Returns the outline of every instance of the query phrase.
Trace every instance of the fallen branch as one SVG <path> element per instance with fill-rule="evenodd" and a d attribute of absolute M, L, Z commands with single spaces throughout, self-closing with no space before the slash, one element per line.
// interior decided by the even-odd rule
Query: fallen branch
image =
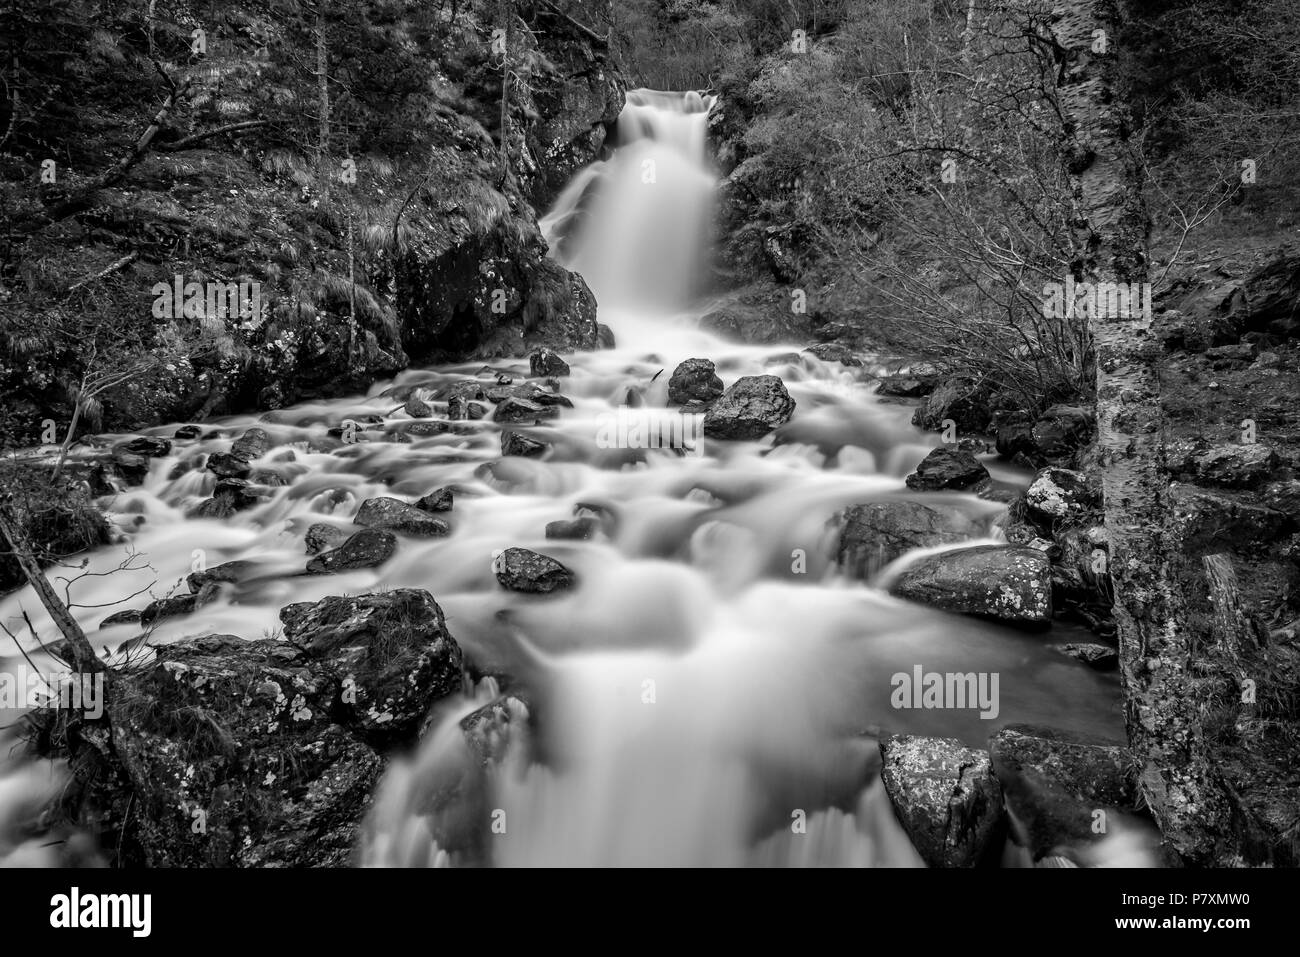
<path fill-rule="evenodd" d="M 132 252 L 116 261 L 105 269 L 94 275 L 76 283 L 67 290 L 67 294 L 73 293 L 84 287 L 108 276 L 122 268 L 137 258 L 138 253 Z"/>
<path fill-rule="evenodd" d="M 188 136 L 174 142 L 161 144 L 158 149 L 165 152 L 174 152 L 189 148 L 202 141 L 223 134 L 267 125 L 269 121 L 265 120 L 248 120 L 225 125 L 217 128 Z"/>
<path fill-rule="evenodd" d="M 610 39 L 608 34 L 602 36 L 576 20 L 571 16 L 560 9 L 550 0 L 541 0 L 545 7 L 555 15 L 563 19 L 585 36 L 594 42 L 608 47 Z"/>

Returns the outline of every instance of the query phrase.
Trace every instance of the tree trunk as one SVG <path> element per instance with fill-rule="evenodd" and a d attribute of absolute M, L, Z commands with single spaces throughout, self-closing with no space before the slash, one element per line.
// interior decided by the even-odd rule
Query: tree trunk
<path fill-rule="evenodd" d="M 1173 553 L 1166 498 L 1169 483 L 1162 466 L 1162 412 L 1156 368 L 1161 348 L 1150 332 L 1150 317 L 1120 318 L 1089 318 L 1096 363 L 1098 430 L 1095 450 L 1101 474 L 1130 745 L 1140 764 L 1141 790 L 1169 845 L 1189 861 L 1210 862 L 1227 832 L 1227 805 L 1208 764 L 1193 677 L 1188 670 L 1196 637 L 1188 632 L 1183 595 L 1170 566 Z M 1057 91 L 1070 148 L 1067 165 L 1075 196 L 1080 255 L 1072 267 L 1078 281 L 1147 282 L 1150 220 L 1142 197 L 1140 166 L 1128 142 L 1128 121 L 1115 58 L 1120 50 L 1121 10 L 1117 0 L 1064 0 L 1052 10 L 1049 28 L 1059 71 Z M 1099 30 L 1104 31 L 1105 53 L 1094 52 Z"/>
<path fill-rule="evenodd" d="M 328 197 L 330 172 L 328 166 L 330 131 L 330 104 L 328 84 L 328 54 L 324 10 L 325 0 L 317 0 L 315 23 L 316 74 L 317 80 L 319 116 L 318 143 L 318 162 L 319 190 L 322 197 Z"/>

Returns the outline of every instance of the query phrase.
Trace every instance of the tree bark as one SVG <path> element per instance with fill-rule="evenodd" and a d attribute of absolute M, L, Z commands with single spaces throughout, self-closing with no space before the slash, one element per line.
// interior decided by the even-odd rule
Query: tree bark
<path fill-rule="evenodd" d="M 1196 638 L 1188 631 L 1183 593 L 1171 567 L 1174 550 L 1166 498 L 1169 482 L 1162 465 L 1162 412 L 1156 366 L 1161 348 L 1150 332 L 1150 317 L 1118 318 L 1088 318 L 1096 362 L 1098 431 L 1095 450 L 1100 468 L 1130 745 L 1140 764 L 1140 788 L 1169 845 L 1188 861 L 1211 862 L 1227 832 L 1227 804 L 1207 760 L 1193 677 L 1188 670 Z M 1069 142 L 1067 169 L 1074 190 L 1081 255 L 1072 267 L 1078 281 L 1147 282 L 1150 221 L 1142 196 L 1141 167 L 1128 141 L 1128 122 L 1118 69 L 1123 13 L 1119 0 L 1066 0 L 1053 8 L 1047 24 L 1059 70 L 1057 92 Z M 1093 52 L 1097 30 L 1104 31 L 1106 53 Z"/>

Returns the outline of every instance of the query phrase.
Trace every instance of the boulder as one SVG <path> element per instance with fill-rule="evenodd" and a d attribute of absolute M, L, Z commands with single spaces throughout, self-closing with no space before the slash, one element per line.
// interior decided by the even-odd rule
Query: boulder
<path fill-rule="evenodd" d="M 205 584 L 196 593 L 174 596 L 157 600 L 148 605 L 140 614 L 139 621 L 142 626 L 147 628 L 166 618 L 188 615 L 204 605 L 211 603 L 218 596 L 218 587 L 214 584 Z"/>
<path fill-rule="evenodd" d="M 1085 643 L 1067 643 L 1048 646 L 1055 651 L 1079 661 L 1099 671 L 1106 671 L 1113 670 L 1118 667 L 1118 653 L 1116 649 L 1104 644 L 1083 642 Z"/>
<path fill-rule="evenodd" d="M 333 549 L 342 544 L 348 537 L 347 533 L 338 527 L 325 523 L 314 523 L 307 530 L 305 534 L 305 544 L 307 553 L 313 555 L 325 550 Z"/>
<path fill-rule="evenodd" d="M 232 443 L 231 454 L 250 462 L 265 455 L 271 447 L 271 437 L 267 432 L 259 428 L 250 428 L 238 439 Z"/>
<path fill-rule="evenodd" d="M 544 420 L 556 418 L 560 413 L 555 405 L 546 405 L 509 395 L 495 409 L 492 417 L 492 421 L 517 424 L 536 424 Z"/>
<path fill-rule="evenodd" d="M 704 434 L 712 438 L 731 440 L 751 440 L 761 438 L 788 421 L 793 414 L 796 404 L 779 378 L 773 375 L 744 376 L 723 393 L 705 415 L 703 426 Z"/>
<path fill-rule="evenodd" d="M 987 486 L 990 481 L 990 476 L 986 468 L 969 452 L 959 449 L 942 446 L 931 451 L 905 480 L 907 486 L 915 490 L 933 491 L 938 490 L 960 490 L 977 489 Z"/>
<path fill-rule="evenodd" d="M 572 571 L 554 559 L 527 549 L 513 547 L 503 550 L 494 563 L 494 572 L 501 586 L 512 591 L 541 594 L 571 589 L 576 583 L 576 577 Z"/>
<path fill-rule="evenodd" d="M 417 537 L 436 537 L 446 535 L 451 531 L 447 523 L 410 504 L 391 497 L 376 497 L 363 502 L 353 520 L 355 524 L 368 528 L 380 528 Z"/>
<path fill-rule="evenodd" d="M 819 360 L 825 362 L 836 362 L 848 367 L 860 367 L 864 364 L 853 352 L 849 346 L 839 342 L 825 342 L 813 345 L 804 350 Z"/>
<path fill-rule="evenodd" d="M 189 440 L 196 439 L 202 434 L 202 427 L 195 425 L 186 425 L 178 428 L 173 437 L 178 440 Z"/>
<path fill-rule="evenodd" d="M 416 393 L 412 393 L 406 400 L 403 406 L 403 410 L 409 417 L 421 419 L 431 417 L 435 414 L 433 407 Z"/>
<path fill-rule="evenodd" d="M 668 403 L 676 405 L 683 405 L 693 401 L 709 403 L 724 393 L 722 380 L 716 375 L 714 363 L 710 360 L 701 358 L 691 358 L 680 363 L 673 372 L 668 382 Z"/>
<path fill-rule="evenodd" d="M 838 544 L 837 561 L 842 572 L 852 577 L 865 580 L 880 568 L 916 548 L 958 543 L 979 534 L 975 523 L 958 508 L 944 505 L 929 505 L 911 501 L 889 500 L 852 506 L 845 513 Z"/>
<path fill-rule="evenodd" d="M 905 569 L 894 582 L 890 590 L 895 596 L 952 612 L 984 616 L 1009 623 L 1038 625 L 1050 622 L 1053 610 L 1050 561 L 1042 552 L 1031 547 L 987 545 L 939 553 L 919 560 Z"/>
<path fill-rule="evenodd" d="M 984 433 L 991 421 L 990 392 L 987 386 L 964 378 L 956 377 L 942 380 L 937 384 L 924 403 L 913 415 L 912 422 L 921 428 L 934 431 L 943 430 L 945 420 L 952 420 L 960 433 Z"/>
<path fill-rule="evenodd" d="M 397 540 L 394 534 L 386 529 L 366 528 L 347 538 L 336 548 L 319 554 L 307 564 L 306 571 L 310 574 L 332 574 L 355 569 L 375 567 L 381 565 L 391 557 L 397 548 Z"/>
<path fill-rule="evenodd" d="M 974 867 L 984 855 L 997 832 L 1002 813 L 1002 790 L 992 773 L 989 755 L 985 751 L 968 748 L 956 739 L 895 735 L 880 740 L 883 761 L 882 779 L 896 815 L 916 849 L 930 867 Z"/>
<path fill-rule="evenodd" d="M 545 535 L 546 539 L 565 540 L 590 540 L 600 528 L 600 521 L 595 516 L 582 516 L 569 520 L 561 520 L 548 523 L 545 528 Z"/>
<path fill-rule="evenodd" d="M 549 448 L 548 444 L 513 431 L 504 431 L 501 436 L 501 448 L 503 456 L 537 457 L 543 455 Z"/>
<path fill-rule="evenodd" d="M 1099 506 L 1099 496 L 1084 474 L 1073 470 L 1057 467 L 1049 467 L 1041 472 L 1027 490 L 1024 497 L 1030 518 L 1049 527 L 1059 523 L 1079 523 Z"/>
<path fill-rule="evenodd" d="M 168 439 L 148 436 L 141 436 L 117 446 L 125 452 L 150 458 L 155 457 L 164 457 L 170 454 L 172 445 Z"/>
<path fill-rule="evenodd" d="M 529 355 L 530 374 L 535 377 L 561 377 L 570 375 L 570 366 L 559 356 L 548 349 L 542 348 Z"/>
<path fill-rule="evenodd" d="M 414 504 L 416 508 L 426 512 L 439 512 L 450 511 L 453 507 L 454 498 L 452 487 L 441 487 L 417 500 Z"/>
<path fill-rule="evenodd" d="M 208 584 L 235 583 L 245 580 L 255 574 L 258 567 L 257 563 L 245 560 L 236 560 L 189 574 L 186 581 L 191 593 L 199 593 Z"/>
<path fill-rule="evenodd" d="M 1047 461 L 1060 461 L 1068 459 L 1091 440 L 1095 427 L 1095 417 L 1092 409 L 1082 406 L 1061 404 L 1050 407 L 1034 422 L 1031 432 L 1035 452 Z"/>

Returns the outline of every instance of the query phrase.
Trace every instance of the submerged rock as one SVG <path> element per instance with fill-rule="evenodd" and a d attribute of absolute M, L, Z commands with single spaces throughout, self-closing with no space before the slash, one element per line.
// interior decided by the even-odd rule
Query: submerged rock
<path fill-rule="evenodd" d="M 545 528 L 545 535 L 546 539 L 565 540 L 590 540 L 600 528 L 600 521 L 595 516 L 582 516 L 569 520 L 561 520 L 548 523 Z"/>
<path fill-rule="evenodd" d="M 391 497 L 376 497 L 363 502 L 353 520 L 355 524 L 368 528 L 380 528 L 418 537 L 434 537 L 448 535 L 450 528 L 447 523 L 410 504 Z"/>
<path fill-rule="evenodd" d="M 958 490 L 977 489 L 989 484 L 990 476 L 987 470 L 971 453 L 960 449 L 942 446 L 931 451 L 905 480 L 907 487 L 917 490 Z"/>
<path fill-rule="evenodd" d="M 963 512 L 954 506 L 924 504 L 912 501 L 889 500 L 852 506 L 845 513 L 838 544 L 837 561 L 843 573 L 863 580 L 912 549 L 962 542 L 977 534 L 976 524 Z"/>
<path fill-rule="evenodd" d="M 893 735 L 880 741 L 883 762 L 882 779 L 897 817 L 920 855 L 930 867 L 972 867 L 977 864 L 997 832 L 1002 813 L 1001 787 L 993 776 L 988 752 L 965 747 L 956 739 Z"/>
<path fill-rule="evenodd" d="M 989 617 L 1010 623 L 1045 624 L 1052 619 L 1052 590 L 1050 561 L 1042 552 L 1029 547 L 988 545 L 950 551 L 920 559 L 901 573 L 889 591 L 899 597 L 948 611 Z"/>
<path fill-rule="evenodd" d="M 704 435 L 713 438 L 731 440 L 751 440 L 761 438 L 788 421 L 793 414 L 796 404 L 779 378 L 773 375 L 743 376 L 723 393 L 705 415 L 703 425 Z"/>
<path fill-rule="evenodd" d="M 396 535 L 386 529 L 366 528 L 349 537 L 334 549 L 321 553 L 306 565 L 306 571 L 310 574 L 332 574 L 349 570 L 379 566 L 392 557 L 397 547 Z"/>
<path fill-rule="evenodd" d="M 530 593 L 545 594 L 569 589 L 576 584 L 576 577 L 572 571 L 554 559 L 527 549 L 513 547 L 503 550 L 494 563 L 494 572 L 499 583 L 507 590 Z"/>

